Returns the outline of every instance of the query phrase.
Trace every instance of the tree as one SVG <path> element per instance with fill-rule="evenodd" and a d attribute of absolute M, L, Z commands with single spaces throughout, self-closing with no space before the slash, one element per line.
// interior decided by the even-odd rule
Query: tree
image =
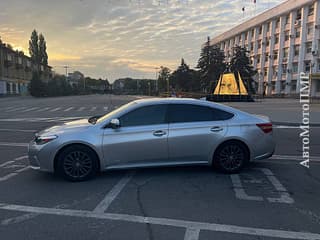
<path fill-rule="evenodd" d="M 175 88 L 180 91 L 190 91 L 191 89 L 193 78 L 194 80 L 193 75 L 192 76 L 194 70 L 191 70 L 187 64 L 185 62 L 183 58 L 181 59 L 181 63 L 178 67 L 171 75 L 169 81 L 171 86 Z"/>
<path fill-rule="evenodd" d="M 200 57 L 198 61 L 197 68 L 199 69 L 200 75 L 201 89 L 205 92 L 212 92 L 216 85 L 220 75 L 224 72 L 226 68 L 225 57 L 223 51 L 221 51 L 219 47 L 215 45 L 211 45 L 210 42 L 210 38 L 208 37 L 207 41 L 201 50 Z"/>
<path fill-rule="evenodd" d="M 158 87 L 160 92 L 164 92 L 168 91 L 168 83 L 170 76 L 170 74 L 171 70 L 169 68 L 162 66 L 160 68 L 158 79 Z"/>
<path fill-rule="evenodd" d="M 32 63 L 36 66 L 37 71 L 40 72 L 40 66 L 42 65 L 46 66 L 48 63 L 48 57 L 46 49 L 46 42 L 44 37 L 42 33 L 41 32 L 39 36 L 36 30 L 33 30 L 31 37 L 29 41 L 29 52 L 31 59 Z"/>
<path fill-rule="evenodd" d="M 253 68 L 250 64 L 250 60 L 248 56 L 249 52 L 246 48 L 243 48 L 239 46 L 237 46 L 233 48 L 233 55 L 230 62 L 230 70 L 235 73 L 237 74 L 239 72 L 249 93 L 254 94 L 255 92 L 254 80 L 253 78 L 255 74 L 256 76 L 257 71 L 253 69 Z"/>
<path fill-rule="evenodd" d="M 32 78 L 29 85 L 29 91 L 32 96 L 37 97 L 41 97 L 46 95 L 45 92 L 45 85 L 41 80 L 39 74 L 37 72 L 33 72 Z"/>
<path fill-rule="evenodd" d="M 46 42 L 44 37 L 42 33 L 40 33 L 39 37 L 39 41 L 38 45 L 39 49 L 39 63 L 45 66 L 49 65 L 48 64 L 48 57 L 46 49 Z"/>
<path fill-rule="evenodd" d="M 38 34 L 36 30 L 33 30 L 31 37 L 29 41 L 29 52 L 31 59 L 32 62 L 35 66 L 36 64 L 37 72 L 39 72 L 39 58 L 40 60 L 39 53 L 39 49 L 38 40 L 39 42 Z"/>

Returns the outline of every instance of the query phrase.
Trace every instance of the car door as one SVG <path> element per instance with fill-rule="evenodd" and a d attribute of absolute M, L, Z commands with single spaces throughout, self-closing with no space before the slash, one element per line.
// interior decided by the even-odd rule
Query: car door
<path fill-rule="evenodd" d="M 168 158 L 168 148 L 167 144 L 168 128 L 168 124 L 166 118 L 167 105 L 163 104 L 157 104 L 159 105 L 141 106 L 119 117 L 120 127 L 117 129 L 106 128 L 104 132 L 103 141 L 103 153 L 107 166 L 136 165 L 151 165 L 160 162 L 165 162 Z"/>
<path fill-rule="evenodd" d="M 187 162 L 208 162 L 210 155 L 218 142 L 224 137 L 227 131 L 227 125 L 225 121 L 220 119 L 216 115 L 215 109 L 206 106 L 187 104 L 170 104 L 168 108 L 169 133 L 168 138 L 169 159 L 172 161 Z"/>

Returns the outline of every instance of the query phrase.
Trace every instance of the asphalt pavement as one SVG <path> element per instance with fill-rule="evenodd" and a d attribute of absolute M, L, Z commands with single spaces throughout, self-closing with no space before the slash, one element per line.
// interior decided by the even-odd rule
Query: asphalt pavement
<path fill-rule="evenodd" d="M 266 100 L 254 103 L 234 103 L 229 105 L 257 114 L 269 115 L 275 123 L 274 134 L 277 145 L 275 155 L 269 159 L 254 162 L 239 174 L 228 175 L 217 172 L 208 167 L 180 167 L 111 171 L 102 173 L 91 181 L 76 183 L 66 182 L 53 174 L 37 172 L 29 168 L 26 155 L 28 143 L 38 130 L 66 121 L 106 113 L 131 100 L 143 97 L 104 95 L 81 96 L 38 99 L 27 97 L 0 98 L 0 239 L 135 239 L 183 239 L 187 240 L 206 239 L 320 239 L 320 151 L 319 144 L 320 128 L 315 125 L 311 127 L 311 162 L 309 170 L 300 165 L 302 145 L 300 136 L 299 121 L 301 108 L 298 102 L 283 100 Z M 312 105 L 313 123 L 317 124 L 319 105 Z M 284 123 L 296 123 L 292 125 Z"/>

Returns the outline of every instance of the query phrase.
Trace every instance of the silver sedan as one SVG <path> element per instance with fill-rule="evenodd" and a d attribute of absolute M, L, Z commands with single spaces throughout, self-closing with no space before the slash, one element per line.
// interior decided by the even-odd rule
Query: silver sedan
<path fill-rule="evenodd" d="M 114 169 L 163 166 L 192 165 L 207 165 L 216 167 L 227 173 L 234 173 L 239 171 L 244 165 L 253 160 L 263 159 L 272 156 L 275 146 L 272 135 L 272 124 L 267 117 L 254 115 L 220 104 L 194 99 L 162 98 L 158 99 L 146 99 L 133 101 L 103 116 L 69 122 L 43 130 L 36 135 L 29 145 L 28 152 L 30 164 L 32 168 L 50 172 L 56 172 L 65 178 L 72 181 L 79 181 L 91 178 L 99 171 Z"/>

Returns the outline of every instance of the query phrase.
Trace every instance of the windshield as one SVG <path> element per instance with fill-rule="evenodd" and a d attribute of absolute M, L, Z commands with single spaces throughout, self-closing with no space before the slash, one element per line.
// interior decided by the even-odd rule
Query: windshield
<path fill-rule="evenodd" d="M 118 108 L 113 111 L 108 113 L 105 115 L 104 115 L 97 119 L 96 123 L 99 123 L 104 121 L 109 118 L 111 118 L 116 115 L 120 112 L 137 103 L 133 102 L 129 102 L 131 103 L 128 103 Z"/>

